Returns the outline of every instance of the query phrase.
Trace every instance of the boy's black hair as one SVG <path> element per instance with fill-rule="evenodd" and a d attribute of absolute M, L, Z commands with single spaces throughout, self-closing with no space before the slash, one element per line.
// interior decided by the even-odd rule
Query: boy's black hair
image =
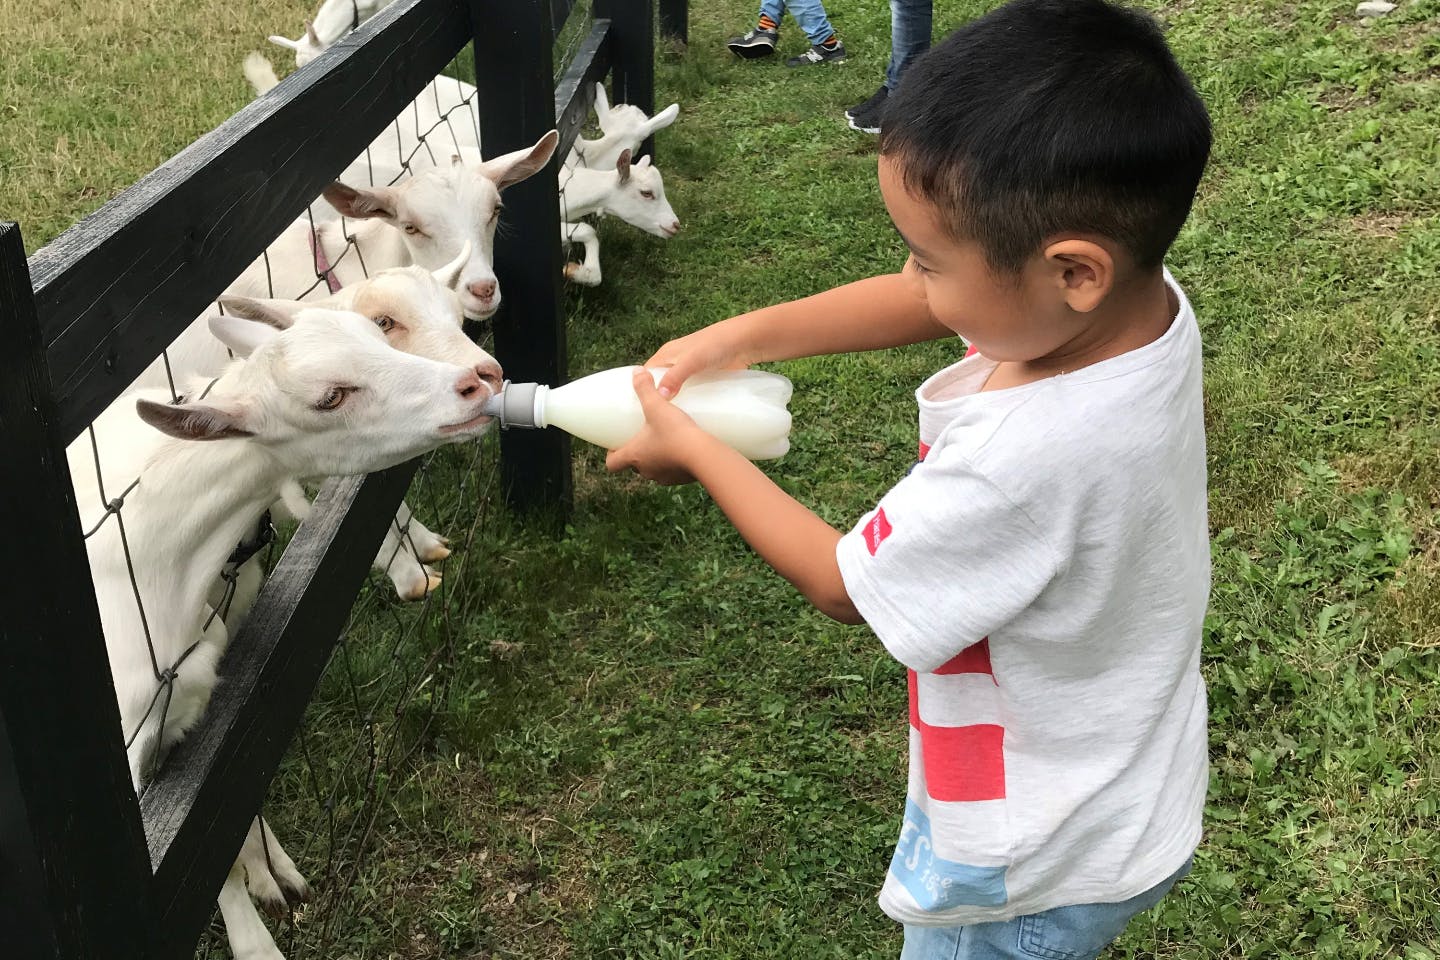
<path fill-rule="evenodd" d="M 1157 24 L 1145 13 L 1097 0 L 1013 0 L 963 27 L 914 63 L 886 106 L 879 149 L 897 164 L 907 189 L 935 205 L 953 237 L 978 242 L 995 270 L 1015 274 L 1049 235 L 1073 231 L 1100 234 L 1124 245 L 1141 269 L 1157 268 L 1188 214 L 1211 144 L 1210 122 L 1203 103 L 1168 48 Z"/>

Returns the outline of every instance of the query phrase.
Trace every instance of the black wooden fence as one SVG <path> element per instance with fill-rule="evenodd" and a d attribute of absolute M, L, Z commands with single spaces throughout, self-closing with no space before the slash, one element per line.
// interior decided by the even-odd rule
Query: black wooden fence
<path fill-rule="evenodd" d="M 180 958 L 192 953 L 222 883 L 327 660 L 385 526 L 417 468 L 412 462 L 375 475 L 329 481 L 227 653 L 205 721 L 175 749 L 139 804 L 133 791 L 65 450 L 177 335 L 464 46 L 473 40 L 484 156 L 528 146 L 553 125 L 562 135 L 551 169 L 506 191 L 507 235 L 494 254 L 506 298 L 494 321 L 495 350 L 513 379 L 560 383 L 567 377 L 555 169 L 588 115 L 594 82 L 610 74 L 614 100 L 653 109 L 653 0 L 593 0 L 593 23 L 556 88 L 552 43 L 574 0 L 399 0 L 328 51 L 295 81 L 254 102 L 26 261 L 17 224 L 0 225 L 0 430 L 7 452 L 0 473 L 0 536 L 0 943 L 7 958 Z M 555 430 L 504 436 L 501 473 L 512 505 L 565 505 L 570 497 L 569 445 Z M 661 30 L 684 40 L 685 0 L 660 0 Z"/>

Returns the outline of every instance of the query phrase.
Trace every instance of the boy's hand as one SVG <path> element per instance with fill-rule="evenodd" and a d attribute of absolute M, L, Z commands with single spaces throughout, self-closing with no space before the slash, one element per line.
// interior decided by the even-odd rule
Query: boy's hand
<path fill-rule="evenodd" d="M 733 337 L 721 323 L 707 327 L 683 337 L 667 342 L 644 363 L 648 367 L 670 367 L 656 386 L 660 397 L 668 400 L 674 396 L 689 377 L 702 371 L 711 370 L 744 369 L 751 362 L 743 356 Z"/>
<path fill-rule="evenodd" d="M 642 476 L 663 485 L 673 485 L 694 482 L 693 473 L 687 465 L 696 440 L 708 437 L 683 410 L 673 405 L 658 392 L 652 376 L 644 367 L 635 369 L 633 384 L 646 418 L 646 425 L 627 443 L 607 454 L 606 467 L 611 472 L 633 469 Z"/>

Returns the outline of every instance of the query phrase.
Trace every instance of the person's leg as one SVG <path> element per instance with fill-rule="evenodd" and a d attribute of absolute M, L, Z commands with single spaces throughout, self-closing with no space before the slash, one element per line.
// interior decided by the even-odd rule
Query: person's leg
<path fill-rule="evenodd" d="M 930 927 L 904 926 L 905 938 L 900 960 L 1095 960 L 1104 949 L 1121 934 L 1131 918 L 1152 908 L 1192 866 L 1188 860 L 1175 874 L 1140 895 L 1118 903 L 1066 906 L 1001 922 L 975 924 L 961 927 Z"/>
<path fill-rule="evenodd" d="M 887 68 L 885 85 L 889 91 L 894 91 L 907 67 L 919 55 L 930 48 L 933 21 L 932 10 L 932 0 L 891 0 L 892 42 L 891 56 Z"/>
<path fill-rule="evenodd" d="M 747 59 L 758 59 L 773 54 L 778 38 L 778 26 L 785 9 L 785 0 L 761 0 L 757 25 L 746 33 L 727 41 L 727 47 L 738 56 Z"/>
<path fill-rule="evenodd" d="M 777 31 L 786 8 L 785 0 L 761 0 L 759 15 L 759 28 Z"/>
<path fill-rule="evenodd" d="M 822 0 L 791 0 L 786 5 L 790 13 L 809 39 L 812 45 L 819 46 L 835 40 L 835 32 L 828 18 Z"/>

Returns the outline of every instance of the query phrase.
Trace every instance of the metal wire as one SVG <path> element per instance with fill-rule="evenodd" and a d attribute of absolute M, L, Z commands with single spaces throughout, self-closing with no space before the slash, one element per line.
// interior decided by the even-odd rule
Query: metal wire
<path fill-rule="evenodd" d="M 266 818 L 274 829 L 261 829 L 266 865 L 274 872 L 275 854 L 283 845 L 310 882 L 315 899 L 272 931 L 288 960 L 351 955 L 337 946 L 353 933 L 354 919 L 365 911 L 355 894 L 359 879 L 370 868 L 377 823 L 389 808 L 398 775 L 426 745 L 436 706 L 444 701 L 449 670 L 476 599 L 458 589 L 464 577 L 451 574 L 445 584 L 416 603 L 401 603 L 384 569 L 395 562 L 427 569 L 417 537 L 419 516 L 393 518 L 394 549 L 378 560 L 357 602 L 266 803 Z M 406 499 L 426 506 L 424 521 L 451 535 L 456 555 L 443 562 L 452 571 L 465 565 L 465 553 L 485 524 L 498 482 L 495 459 L 485 444 L 445 448 L 423 459 Z M 424 94 L 439 120 L 422 125 L 419 98 L 395 122 L 399 173 L 379 185 L 373 150 L 364 154 L 369 186 L 393 186 L 433 162 L 444 161 L 461 146 L 459 110 L 467 110 L 474 143 L 480 140 L 476 93 L 454 78 L 440 77 Z M 364 252 L 350 220 L 320 222 L 309 209 L 303 218 L 316 240 L 312 252 L 313 281 L 300 290 L 276 290 L 268 256 L 265 263 L 268 296 L 295 299 L 325 296 L 327 277 L 369 277 Z M 225 956 L 223 927 L 216 922 L 200 945 L 199 956 Z M 227 617 L 239 568 L 222 573 L 227 589 L 211 617 Z M 383 644 L 352 637 L 376 620 L 388 624 Z M 440 88 L 452 82 L 456 102 L 446 110 Z M 268 575 L 282 531 L 264 564 Z M 408 147 L 401 132 L 416 137 Z"/>
<path fill-rule="evenodd" d="M 266 801 L 266 818 L 275 830 L 261 829 L 266 866 L 274 873 L 275 855 L 283 844 L 309 881 L 315 898 L 273 932 L 288 960 L 360 955 L 354 939 L 371 904 L 360 902 L 355 891 L 372 867 L 374 839 L 383 816 L 389 830 L 405 831 L 394 797 L 416 755 L 429 747 L 432 724 L 447 695 L 449 671 L 482 599 L 461 589 L 468 556 L 488 523 L 498 487 L 498 460 L 484 444 L 445 448 L 425 458 L 407 494 L 408 502 L 424 504 L 424 521 L 451 535 L 455 554 L 445 561 L 446 584 L 417 603 L 400 603 L 383 569 L 393 561 L 424 565 L 416 538 L 416 516 L 391 521 L 396 544 L 370 574 Z M 367 147 L 364 167 L 369 187 L 392 186 L 416 174 L 421 161 L 436 164 L 449 159 L 445 141 L 458 152 L 461 142 L 455 111 L 467 110 L 474 144 L 481 141 L 475 92 L 454 77 L 440 77 L 394 122 L 397 174 L 377 184 L 377 159 Z M 357 267 L 359 276 L 370 276 L 351 222 L 323 223 L 308 209 L 305 216 L 316 242 L 312 253 L 314 282 L 297 291 L 276 291 L 268 255 L 265 262 L 268 295 L 300 300 L 323 292 L 328 278 Z M 578 4 L 570 22 L 585 21 L 561 38 L 565 48 L 557 62 L 568 63 L 588 32 L 588 4 Z M 217 921 L 201 943 L 198 956 L 225 956 L 223 928 Z M 225 580 L 225 595 L 211 617 L 226 618 L 235 592 L 236 567 Z M 562 164 L 560 198 L 563 222 L 571 223 L 564 189 L 575 172 Z M 426 96 L 439 120 L 422 126 L 419 102 Z M 284 531 L 270 543 L 263 565 L 269 575 Z M 440 90 L 452 80 L 456 102 L 446 109 Z"/>

